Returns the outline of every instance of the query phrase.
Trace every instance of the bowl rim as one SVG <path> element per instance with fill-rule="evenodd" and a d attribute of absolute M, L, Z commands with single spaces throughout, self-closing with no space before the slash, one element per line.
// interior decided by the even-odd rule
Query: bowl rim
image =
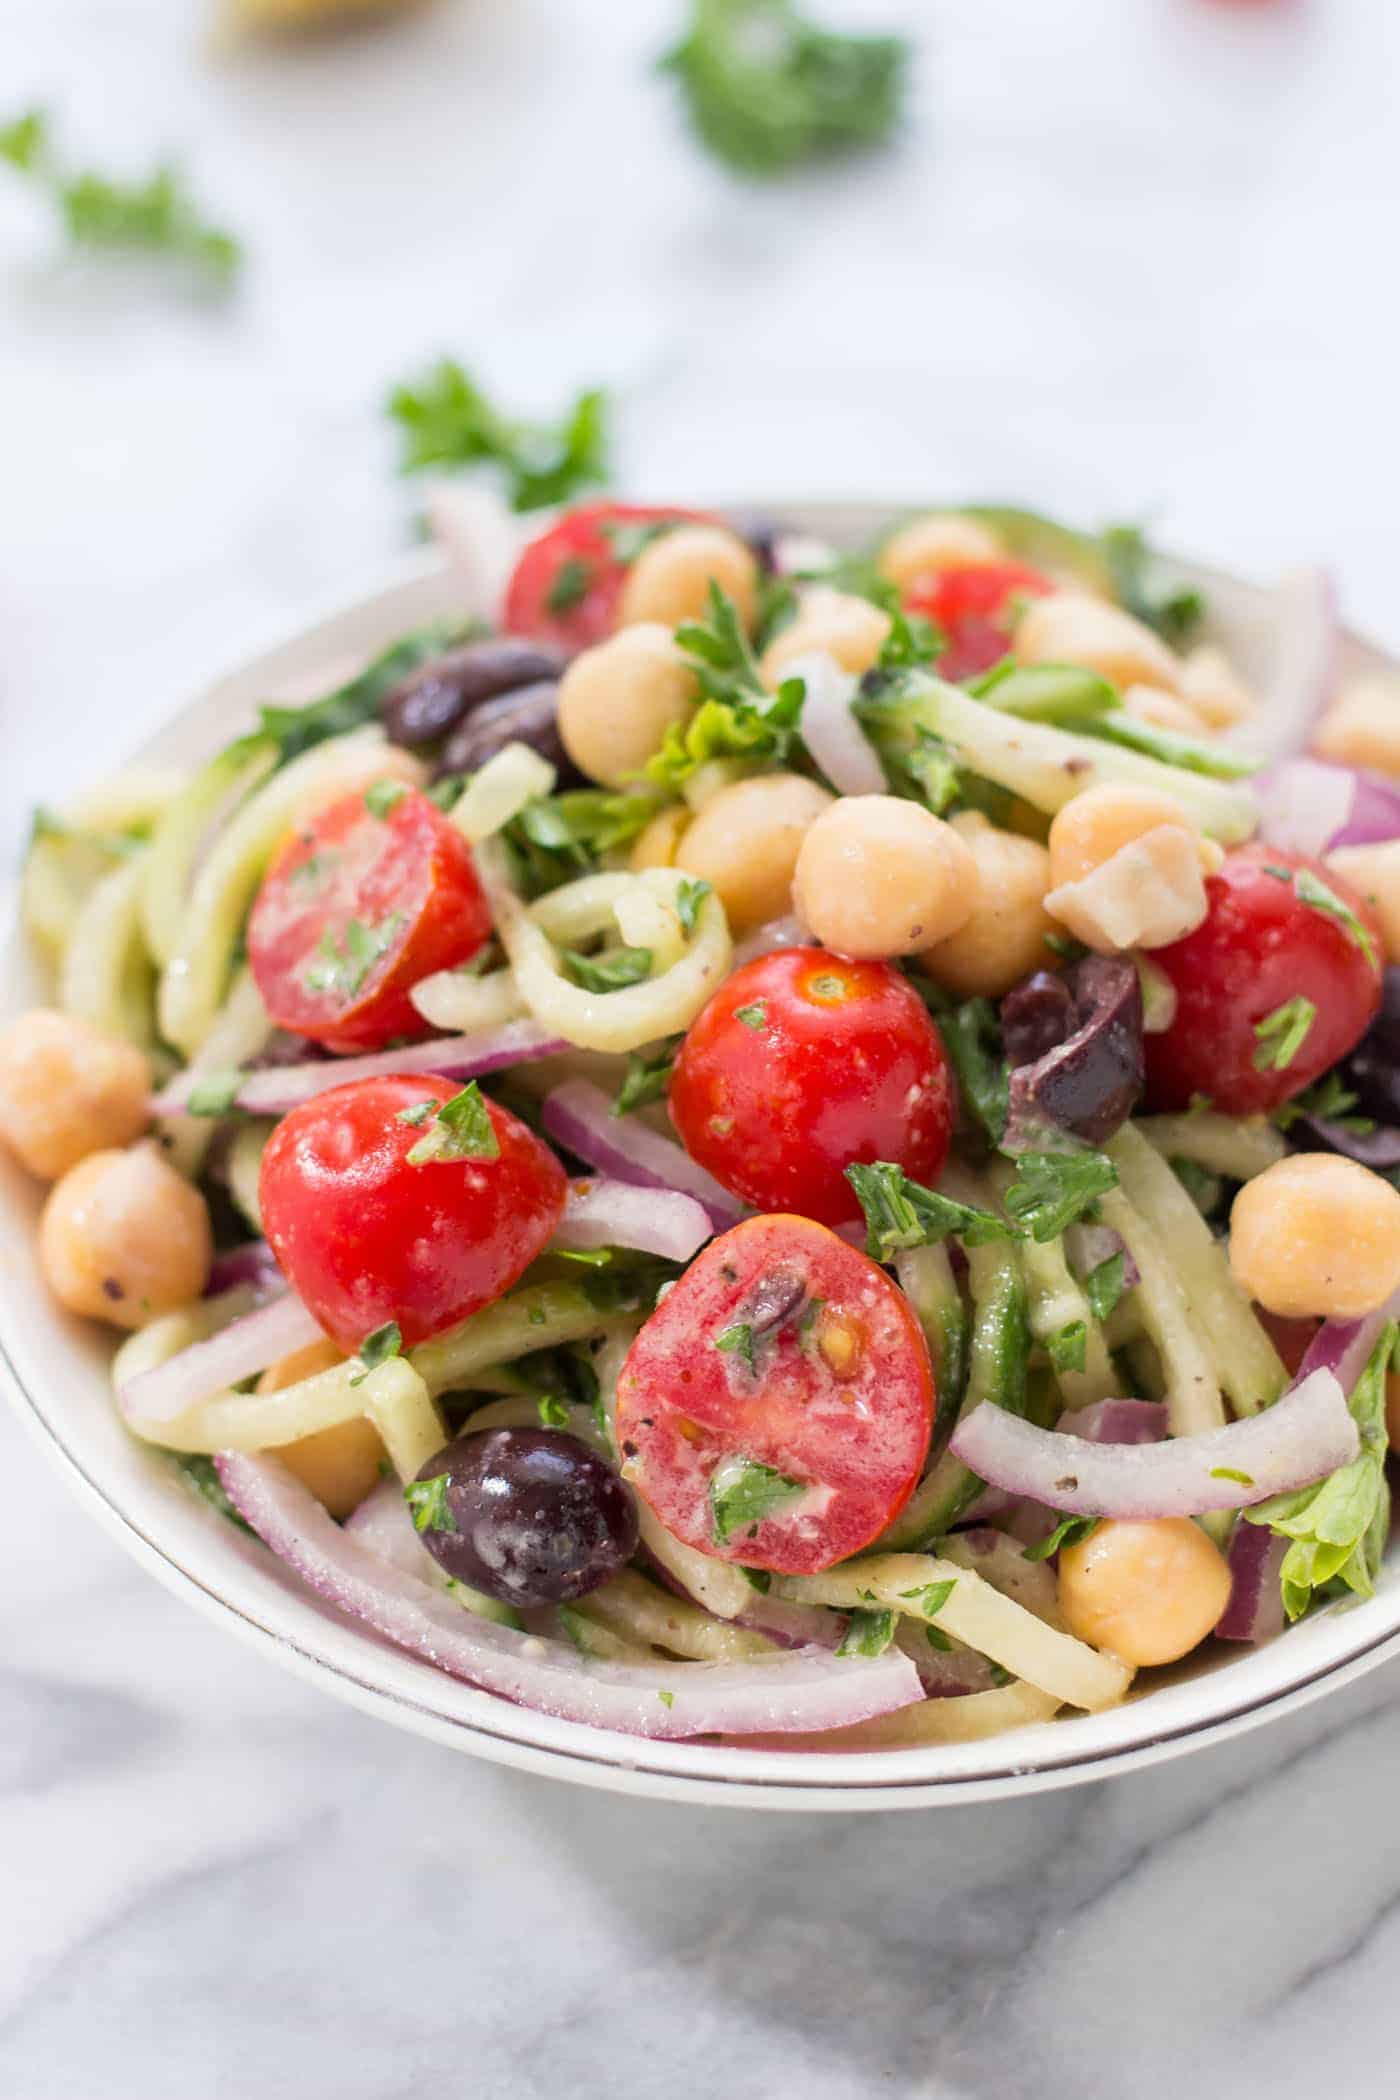
<path fill-rule="evenodd" d="M 986 1800 L 1062 1787 L 1143 1767 L 1222 1741 L 1300 1708 L 1400 1652 L 1400 1579 L 1367 1603 L 1324 1613 L 1267 1650 L 1245 1652 L 1098 1716 L 1077 1715 L 974 1744 L 858 1753 L 747 1749 L 696 1742 L 657 1742 L 585 1727 L 511 1705 L 402 1654 L 315 1598 L 259 1547 L 248 1548 L 223 1518 L 194 1504 L 171 1522 L 172 1503 L 153 1484 L 173 1485 L 171 1468 L 154 1448 L 137 1445 L 123 1464 L 106 1464 L 64 1425 L 52 1378 L 48 1405 L 25 1372 L 19 1322 L 0 1309 L 0 1386 L 34 1441 L 108 1532 L 168 1588 L 308 1682 L 415 1733 L 505 1765 L 621 1792 L 698 1803 L 801 1811 L 911 1808 Z M 272 680 L 281 659 L 334 654 L 338 630 L 390 637 L 412 621 L 403 600 L 437 596 L 462 606 L 448 562 L 433 550 L 420 548 L 383 566 L 358 589 L 277 630 L 169 715 L 135 757 L 157 757 L 197 718 L 211 718 Z M 814 500 L 728 507 L 777 511 L 801 530 L 854 539 L 910 505 Z M 1181 561 L 1208 589 L 1259 601 L 1261 588 L 1231 573 Z M 1351 633 L 1346 650 L 1367 663 L 1392 661 L 1384 650 Z M 1281 1649 L 1297 1652 L 1297 1665 L 1266 1667 Z M 0 1229 L 14 1231 L 9 1204 L 0 1196 Z"/>

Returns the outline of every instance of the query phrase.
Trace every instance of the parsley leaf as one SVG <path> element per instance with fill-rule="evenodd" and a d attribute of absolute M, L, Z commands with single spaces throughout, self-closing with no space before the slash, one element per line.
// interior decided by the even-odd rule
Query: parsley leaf
<path fill-rule="evenodd" d="M 630 1054 L 626 1073 L 613 1105 L 612 1115 L 619 1117 L 636 1108 L 666 1097 L 681 1037 L 673 1037 L 649 1056 L 638 1051 Z"/>
<path fill-rule="evenodd" d="M 561 956 L 570 976 L 583 988 L 598 994 L 622 989 L 640 983 L 648 977 L 654 956 L 649 948 L 623 947 L 611 953 L 590 958 L 572 949 L 560 950 Z"/>
<path fill-rule="evenodd" d="M 1363 1136 L 1371 1134 L 1376 1128 L 1373 1118 L 1350 1113 L 1357 1105 L 1358 1096 L 1345 1085 L 1339 1073 L 1335 1069 L 1325 1075 L 1316 1085 L 1281 1105 L 1272 1118 L 1278 1129 L 1286 1131 L 1301 1115 L 1332 1122 L 1354 1135 Z"/>
<path fill-rule="evenodd" d="M 371 1332 L 362 1343 L 356 1359 L 359 1369 L 349 1380 L 354 1388 L 363 1383 L 372 1371 L 400 1354 L 403 1342 L 398 1322 L 391 1320 Z"/>
<path fill-rule="evenodd" d="M 303 979 L 307 990 L 342 1000 L 351 999 L 360 991 L 371 971 L 392 947 L 404 922 L 402 914 L 395 914 L 383 922 L 369 925 L 353 917 L 346 922 L 339 936 L 327 927 Z"/>
<path fill-rule="evenodd" d="M 242 246 L 232 234 L 206 220 L 186 189 L 178 168 L 163 164 L 143 181 L 120 182 L 91 171 L 67 168 L 55 150 L 47 113 L 33 108 L 0 128 L 0 158 L 47 195 L 59 214 L 68 239 L 76 249 L 110 254 L 160 256 L 189 269 L 204 288 L 223 293 L 232 287 L 242 261 Z"/>
<path fill-rule="evenodd" d="M 283 764 L 323 741 L 378 720 L 382 702 L 395 687 L 424 664 L 481 631 L 479 622 L 439 622 L 406 635 L 375 658 L 362 672 L 318 701 L 298 706 L 264 705 L 260 711 L 259 733 L 274 738 L 280 747 L 280 759 Z"/>
<path fill-rule="evenodd" d="M 850 36 L 821 30 L 805 18 L 791 0 L 693 0 L 688 34 L 661 62 L 680 84 L 691 124 L 706 147 L 733 170 L 744 176 L 773 177 L 802 163 L 835 152 L 878 145 L 889 137 L 899 117 L 908 53 L 907 43 L 893 36 Z"/>
<path fill-rule="evenodd" d="M 1046 1561 L 1064 1547 L 1080 1543 L 1092 1534 L 1101 1520 L 1096 1516 L 1072 1516 L 1065 1516 L 1048 1536 L 1023 1550 L 1023 1558 L 1031 1562 Z"/>
<path fill-rule="evenodd" d="M 955 1233 L 970 1246 L 1016 1237 L 1015 1230 L 996 1214 L 967 1206 L 909 1179 L 895 1163 L 883 1162 L 850 1165 L 844 1172 L 860 1202 L 867 1224 L 867 1251 L 873 1259 L 883 1262 L 902 1249 L 934 1244 Z"/>
<path fill-rule="evenodd" d="M 1002 1048 L 1001 1029 L 994 1006 L 984 997 L 957 1003 L 925 977 L 911 976 L 910 981 L 933 1015 L 957 1077 L 962 1104 L 994 1147 L 1000 1143 L 1009 1114 L 1009 1070 Z"/>
<path fill-rule="evenodd" d="M 741 1323 L 731 1326 L 715 1337 L 713 1347 L 724 1353 L 732 1353 L 741 1356 L 751 1374 L 756 1371 L 754 1334 L 752 1324 Z"/>
<path fill-rule="evenodd" d="M 373 815 L 382 820 L 386 819 L 392 810 L 409 791 L 407 784 L 395 779 L 387 778 L 375 782 L 366 790 L 364 799 L 367 807 Z"/>
<path fill-rule="evenodd" d="M 1103 1194 L 1118 1185 L 1118 1172 L 1107 1155 L 1093 1150 L 1069 1153 L 1024 1152 L 1016 1162 L 1016 1177 L 1005 1194 L 1005 1208 L 1041 1244 L 1057 1238 Z"/>
<path fill-rule="evenodd" d="M 560 564 L 551 582 L 545 598 L 546 609 L 552 614 L 558 615 L 566 613 L 582 602 L 591 585 L 594 571 L 591 565 L 580 557 L 568 557 Z"/>
<path fill-rule="evenodd" d="M 537 1401 L 537 1411 L 541 1425 L 546 1428 L 568 1430 L 571 1419 L 566 1403 L 556 1394 L 547 1392 L 539 1395 Z"/>
<path fill-rule="evenodd" d="M 767 1026 L 767 1009 L 766 1002 L 760 1000 L 746 1005 L 735 1010 L 734 1018 L 752 1032 L 763 1032 Z"/>
<path fill-rule="evenodd" d="M 914 1603 L 915 1614 L 931 1620 L 943 1608 L 957 1586 L 956 1578 L 952 1578 L 900 1593 L 901 1597 Z"/>
<path fill-rule="evenodd" d="M 763 684 L 754 655 L 732 600 L 711 579 L 705 619 L 681 624 L 676 631 L 676 642 L 689 659 L 701 692 L 701 703 L 686 723 L 669 728 L 661 749 L 646 765 L 647 778 L 670 792 L 677 792 L 699 767 L 719 758 L 783 761 L 797 731 L 806 690 L 801 678 L 785 680 L 773 696 Z"/>
<path fill-rule="evenodd" d="M 600 856 L 633 840 L 657 813 L 658 801 L 652 793 L 622 793 L 598 789 L 580 789 L 531 799 L 501 832 L 519 885 L 526 896 L 535 897 L 597 867 Z"/>
<path fill-rule="evenodd" d="M 880 649 L 876 667 L 878 673 L 889 674 L 930 663 L 936 658 L 942 645 L 941 639 L 930 620 L 917 613 L 908 613 L 896 604 L 890 611 L 890 630 Z"/>
<path fill-rule="evenodd" d="M 675 900 L 677 912 L 683 931 L 688 935 L 695 931 L 700 908 L 706 897 L 712 894 L 712 885 L 705 879 L 683 878 L 678 886 Z"/>
<path fill-rule="evenodd" d="M 224 1117 L 236 1106 L 237 1096 L 246 1074 L 236 1066 L 207 1070 L 199 1075 L 188 1096 L 185 1105 L 186 1112 L 194 1116 Z"/>
<path fill-rule="evenodd" d="M 500 1144 L 478 1081 L 471 1081 L 456 1094 L 436 1107 L 424 1134 L 407 1153 L 407 1163 L 412 1166 L 435 1162 L 497 1159 L 500 1154 Z M 403 1113 L 405 1119 L 416 1112 L 415 1108 Z"/>
<path fill-rule="evenodd" d="M 1174 1154 L 1168 1163 L 1202 1215 L 1208 1217 L 1216 1210 L 1224 1192 L 1223 1179 L 1193 1160 Z"/>
<path fill-rule="evenodd" d="M 1081 1372 L 1085 1369 L 1087 1348 L 1087 1324 L 1081 1319 L 1069 1323 L 1049 1337 L 1047 1346 L 1051 1365 L 1055 1372 Z"/>
<path fill-rule="evenodd" d="M 505 418 L 458 362 L 445 357 L 420 379 L 397 386 L 388 399 L 388 413 L 402 433 L 401 472 L 410 473 L 427 467 L 490 464 L 500 469 L 512 509 L 521 512 L 568 501 L 577 491 L 607 480 L 607 396 L 598 389 L 579 394 L 568 411 L 554 424 Z"/>
<path fill-rule="evenodd" d="M 840 1657 L 878 1657 L 889 1648 L 895 1636 L 895 1613 L 888 1609 L 858 1609 L 851 1612 L 845 1631 L 835 1652 Z"/>
<path fill-rule="evenodd" d="M 1150 549 L 1141 528 L 1134 525 L 1109 526 L 1100 534 L 1098 545 L 1107 566 L 1117 596 L 1126 609 L 1153 629 L 1178 648 L 1190 639 L 1204 616 L 1205 604 L 1199 591 L 1170 577 Z"/>
<path fill-rule="evenodd" d="M 1358 1595 L 1371 1596 L 1388 1535 L 1390 1500 L 1385 1471 L 1388 1448 L 1385 1413 L 1386 1376 L 1393 1351 L 1400 1341 L 1400 1328 L 1389 1322 L 1355 1387 L 1348 1404 L 1362 1436 L 1359 1456 L 1315 1486 L 1257 1504 L 1241 1513 L 1249 1523 L 1267 1525 L 1292 1542 L 1281 1568 L 1282 1596 L 1289 1620 L 1298 1619 L 1317 1595 L 1336 1582 Z"/>
<path fill-rule="evenodd" d="M 725 1544 L 736 1531 L 754 1529 L 786 1501 L 805 1492 L 805 1485 L 760 1462 L 742 1459 L 723 1462 L 710 1477 L 710 1501 L 714 1536 L 717 1544 Z"/>
<path fill-rule="evenodd" d="M 1297 870 L 1294 877 L 1295 895 L 1308 907 L 1334 919 L 1345 928 L 1361 949 L 1372 968 L 1379 968 L 1373 937 L 1349 905 L 1312 870 L 1305 867 Z"/>
<path fill-rule="evenodd" d="M 1283 1070 L 1289 1067 L 1303 1047 L 1317 1014 L 1317 1008 L 1311 1000 L 1299 995 L 1283 1004 L 1254 1026 L 1257 1047 L 1253 1057 L 1254 1068 L 1259 1071 Z"/>
<path fill-rule="evenodd" d="M 214 1460 L 206 1454 L 192 1453 L 170 1453 L 178 1468 L 201 1499 L 251 1537 L 256 1535 L 233 1504 L 219 1476 Z"/>
<path fill-rule="evenodd" d="M 403 1491 L 405 1501 L 411 1513 L 415 1530 L 420 1534 L 428 1530 L 455 1535 L 460 1530 L 447 1498 L 451 1475 L 443 1473 L 424 1480 L 415 1480 L 406 1484 Z"/>
<path fill-rule="evenodd" d="M 1084 1280 L 1085 1293 L 1094 1316 L 1100 1322 L 1106 1320 L 1125 1294 L 1126 1254 L 1120 1250 L 1095 1267 Z"/>

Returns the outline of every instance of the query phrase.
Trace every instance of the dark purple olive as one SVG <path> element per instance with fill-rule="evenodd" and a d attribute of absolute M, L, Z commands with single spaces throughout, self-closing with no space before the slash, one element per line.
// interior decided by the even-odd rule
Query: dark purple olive
<path fill-rule="evenodd" d="M 412 748 L 436 742 L 463 722 L 473 711 L 502 694 L 547 679 L 557 679 L 567 659 L 561 652 L 537 643 L 505 635 L 467 643 L 428 662 L 393 689 L 381 704 L 386 733 L 392 742 Z"/>
<path fill-rule="evenodd" d="M 526 743 L 556 768 L 561 788 L 581 784 L 584 778 L 573 765 L 561 741 L 556 723 L 557 683 L 552 680 L 529 684 L 482 703 L 447 737 L 438 761 L 435 776 L 472 773 L 511 742 Z"/>
<path fill-rule="evenodd" d="M 559 1431 L 527 1427 L 464 1432 L 426 1464 L 406 1493 L 424 1544 L 448 1574 L 500 1601 L 522 1607 L 569 1601 L 597 1588 L 632 1557 L 638 1545 L 637 1517 L 630 1497 L 613 1470 L 577 1438 Z"/>
<path fill-rule="evenodd" d="M 1013 1068 L 1033 1064 L 1063 1042 L 1073 1033 L 1077 1024 L 1075 996 L 1065 977 L 1044 969 L 1025 979 L 1002 999 L 1000 1011 L 1004 1047 L 1008 1063 Z"/>
<path fill-rule="evenodd" d="M 1128 1118 L 1144 1086 L 1143 1012 L 1140 982 L 1134 964 L 1120 957 L 1090 955 L 1075 965 L 1067 980 L 1068 1003 L 1039 982 L 1050 973 L 1039 973 L 1008 994 L 1002 1005 L 1004 1039 L 1011 1062 L 1009 1134 L 1035 1146 L 1046 1126 L 1101 1145 Z M 1012 1055 L 1012 1042 L 1039 1050 L 1029 1063 L 1018 1063 Z M 1065 1032 L 1043 1049 L 1058 1014 Z"/>
<path fill-rule="evenodd" d="M 1390 967 L 1385 970 L 1381 1009 L 1366 1035 L 1338 1070 L 1342 1083 L 1356 1095 L 1359 1112 L 1387 1124 L 1400 1124 L 1400 968 Z"/>

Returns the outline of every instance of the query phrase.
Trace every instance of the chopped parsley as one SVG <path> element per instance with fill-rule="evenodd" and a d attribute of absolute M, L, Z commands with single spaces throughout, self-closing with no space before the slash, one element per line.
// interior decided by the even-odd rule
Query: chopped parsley
<path fill-rule="evenodd" d="M 630 567 L 653 542 L 674 528 L 676 520 L 633 521 L 603 520 L 600 528 L 610 544 L 614 560 L 622 567 Z"/>
<path fill-rule="evenodd" d="M 1012 1227 L 994 1213 L 969 1207 L 911 1180 L 895 1163 L 883 1161 L 870 1164 L 854 1164 L 846 1169 L 846 1177 L 861 1204 L 867 1227 L 867 1251 L 874 1260 L 887 1261 L 899 1250 L 934 1244 L 954 1233 L 971 1246 L 1015 1236 Z"/>
<path fill-rule="evenodd" d="M 420 1534 L 428 1530 L 444 1533 L 457 1533 L 459 1529 L 448 1500 L 450 1475 L 445 1472 L 427 1479 L 409 1482 L 404 1489 L 404 1499 L 412 1515 L 415 1530 Z"/>
<path fill-rule="evenodd" d="M 436 1097 L 428 1097 L 396 1113 L 395 1120 L 414 1128 L 420 1128 L 434 1113 L 440 1105 Z"/>
<path fill-rule="evenodd" d="M 700 690 L 700 704 L 685 724 L 673 725 L 645 769 L 649 780 L 673 794 L 702 766 L 720 758 L 770 762 L 785 760 L 797 732 L 806 689 L 801 678 L 784 680 L 776 694 L 770 694 L 762 681 L 749 639 L 732 600 L 711 580 L 705 619 L 680 624 L 675 641 L 686 655 Z"/>
<path fill-rule="evenodd" d="M 636 1051 L 629 1056 L 627 1070 L 613 1106 L 612 1115 L 619 1117 L 636 1108 L 666 1097 L 680 1040 L 677 1036 L 649 1056 Z"/>
<path fill-rule="evenodd" d="M 484 632 L 481 622 L 461 620 L 435 623 L 404 636 L 374 659 L 364 670 L 317 701 L 297 706 L 265 705 L 260 709 L 259 734 L 275 739 L 282 764 L 323 741 L 378 720 L 384 699 L 412 673 L 458 644 Z"/>
<path fill-rule="evenodd" d="M 1067 1324 L 1050 1337 L 1047 1346 L 1051 1364 L 1056 1373 L 1081 1372 L 1085 1369 L 1087 1344 L 1087 1324 L 1081 1319 Z"/>
<path fill-rule="evenodd" d="M 1057 1238 L 1096 1202 L 1099 1196 L 1118 1186 L 1118 1173 L 1111 1160 L 1103 1153 L 1091 1150 L 1068 1153 L 1023 1153 L 1016 1162 L 1016 1178 L 1006 1192 L 1005 1207 L 1039 1245 Z"/>
<path fill-rule="evenodd" d="M 571 1419 L 567 1405 L 557 1394 L 545 1392 L 538 1395 L 537 1410 L 541 1425 L 547 1429 L 568 1430 Z"/>
<path fill-rule="evenodd" d="M 624 947 L 608 954 L 590 958 L 575 950 L 561 950 L 563 962 L 574 981 L 587 991 L 607 993 L 640 983 L 649 977 L 654 955 L 649 948 Z"/>
<path fill-rule="evenodd" d="M 888 1609 L 858 1609 L 851 1613 L 845 1631 L 836 1651 L 839 1657 L 878 1657 L 889 1648 L 895 1636 L 895 1613 Z"/>
<path fill-rule="evenodd" d="M 1071 1516 L 1064 1517 L 1047 1537 L 1024 1549 L 1022 1558 L 1032 1562 L 1041 1562 L 1049 1559 L 1063 1548 L 1080 1543 L 1092 1535 L 1101 1520 L 1096 1516 Z"/>
<path fill-rule="evenodd" d="M 571 611 L 586 597 L 593 581 L 593 569 L 590 563 L 577 556 L 565 558 L 556 571 L 545 596 L 546 609 L 552 614 L 559 615 Z"/>
<path fill-rule="evenodd" d="M 931 622 L 924 615 L 907 613 L 897 605 L 890 609 L 890 628 L 878 655 L 877 668 L 880 673 L 889 674 L 930 663 L 935 659 L 942 645 L 941 639 Z"/>
<path fill-rule="evenodd" d="M 698 878 L 683 878 L 677 889 L 675 902 L 677 912 L 683 931 L 688 935 L 695 931 L 701 906 L 706 898 L 712 894 L 712 885 L 706 880 Z"/>
<path fill-rule="evenodd" d="M 367 807 L 373 815 L 382 820 L 387 818 L 391 811 L 409 791 L 403 782 L 389 778 L 374 782 L 366 791 L 364 799 Z"/>
<path fill-rule="evenodd" d="M 407 1153 L 407 1163 L 413 1167 L 428 1163 L 467 1160 L 494 1160 L 500 1156 L 499 1139 L 478 1082 L 471 1081 L 446 1102 L 435 1104 L 424 1134 Z M 401 1114 L 405 1120 L 416 1113 L 419 1103 Z"/>
<path fill-rule="evenodd" d="M 1373 937 L 1349 905 L 1312 870 L 1305 867 L 1297 870 L 1294 879 L 1295 895 L 1309 908 L 1333 919 L 1342 925 L 1361 949 L 1368 963 L 1375 969 L 1379 966 Z"/>
<path fill-rule="evenodd" d="M 313 959 L 302 979 L 308 991 L 346 1001 L 358 994 L 371 972 L 392 947 L 404 923 L 403 915 L 395 913 L 383 922 L 368 925 L 356 918 L 349 919 L 338 937 L 330 927 L 324 930 Z"/>
<path fill-rule="evenodd" d="M 55 206 L 68 240 L 76 250 L 113 255 L 160 257 L 187 269 L 202 287 L 223 293 L 232 287 L 243 258 L 241 244 L 231 233 L 207 220 L 188 192 L 176 166 L 160 165 L 144 180 L 126 182 L 66 166 L 55 148 L 47 112 L 34 107 L 0 128 L 0 159 L 29 180 Z"/>
<path fill-rule="evenodd" d="M 1009 1071 L 1002 1047 L 1001 1031 L 995 1008 L 985 997 L 957 1003 L 925 977 L 910 976 L 910 982 L 931 1011 L 956 1074 L 962 1104 L 993 1146 L 1000 1145 L 1009 1112 Z"/>
<path fill-rule="evenodd" d="M 730 1327 L 714 1338 L 714 1347 L 721 1352 L 736 1354 L 742 1358 L 751 1374 L 756 1371 L 754 1330 L 751 1324 L 741 1323 Z"/>
<path fill-rule="evenodd" d="M 762 1032 L 767 1028 L 767 1007 L 765 1002 L 757 1001 L 735 1010 L 734 1018 L 751 1031 Z"/>
<path fill-rule="evenodd" d="M 1354 1135 L 1363 1136 L 1371 1134 L 1376 1128 L 1373 1118 L 1352 1114 L 1359 1098 L 1344 1083 L 1336 1070 L 1328 1073 L 1313 1087 L 1285 1103 L 1274 1113 L 1273 1120 L 1278 1128 L 1286 1131 L 1301 1115 L 1336 1123 L 1338 1127 Z"/>
<path fill-rule="evenodd" d="M 352 1387 L 360 1386 L 374 1369 L 399 1356 L 402 1346 L 402 1336 L 398 1321 L 391 1320 L 371 1332 L 361 1344 L 356 1361 L 359 1368 L 349 1381 Z"/>
<path fill-rule="evenodd" d="M 222 1117 L 234 1109 L 245 1075 L 237 1066 L 209 1070 L 199 1075 L 186 1100 L 186 1111 L 193 1116 Z"/>
<path fill-rule="evenodd" d="M 1100 1322 L 1105 1321 L 1120 1302 L 1126 1287 L 1126 1254 L 1120 1250 L 1095 1267 L 1084 1280 L 1085 1293 L 1094 1316 Z"/>
<path fill-rule="evenodd" d="M 1203 1216 L 1209 1217 L 1219 1205 L 1224 1192 L 1223 1179 L 1198 1162 L 1178 1155 L 1173 1155 L 1168 1162 L 1177 1178 Z"/>
<path fill-rule="evenodd" d="M 568 501 L 578 491 L 607 479 L 608 397 L 597 388 L 580 393 L 557 422 L 530 422 L 506 417 L 490 401 L 458 361 L 445 358 L 420 378 L 397 386 L 388 399 L 388 414 L 402 432 L 401 471 L 409 473 L 428 467 L 490 465 L 499 470 L 512 509 L 521 512 Z"/>
<path fill-rule="evenodd" d="M 957 1585 L 955 1577 L 939 1582 L 901 1592 L 901 1597 L 912 1602 L 916 1614 L 927 1619 L 933 1619 L 946 1604 Z"/>
<path fill-rule="evenodd" d="M 1253 1477 L 1242 1471 L 1226 1466 L 1211 1468 L 1209 1477 L 1232 1482 L 1248 1488 L 1255 1486 Z"/>
<path fill-rule="evenodd" d="M 674 1695 L 670 1690 L 659 1689 L 657 1695 L 661 1703 L 670 1711 L 674 1706 Z"/>
<path fill-rule="evenodd" d="M 1284 1070 L 1291 1066 L 1304 1045 L 1317 1015 L 1317 1008 L 1311 1000 L 1299 994 L 1276 1009 L 1254 1027 L 1257 1045 L 1253 1058 L 1254 1068 L 1259 1071 Z"/>
<path fill-rule="evenodd" d="M 710 1478 L 710 1498 L 713 1532 L 717 1544 L 726 1544 L 737 1531 L 752 1532 L 782 1504 L 805 1491 L 805 1485 L 758 1461 L 743 1459 L 722 1463 Z"/>

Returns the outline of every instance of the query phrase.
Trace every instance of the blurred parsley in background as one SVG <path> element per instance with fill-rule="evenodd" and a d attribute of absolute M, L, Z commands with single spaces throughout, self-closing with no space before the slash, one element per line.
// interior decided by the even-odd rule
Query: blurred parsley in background
<path fill-rule="evenodd" d="M 517 513 L 565 502 L 581 489 L 605 482 L 608 472 L 608 401 L 599 388 L 581 392 L 558 422 L 517 421 L 502 415 L 458 362 L 444 358 L 419 380 L 396 387 L 389 398 L 388 412 L 402 433 L 401 472 L 410 473 L 426 468 L 490 464 L 502 470 L 507 499 Z"/>

